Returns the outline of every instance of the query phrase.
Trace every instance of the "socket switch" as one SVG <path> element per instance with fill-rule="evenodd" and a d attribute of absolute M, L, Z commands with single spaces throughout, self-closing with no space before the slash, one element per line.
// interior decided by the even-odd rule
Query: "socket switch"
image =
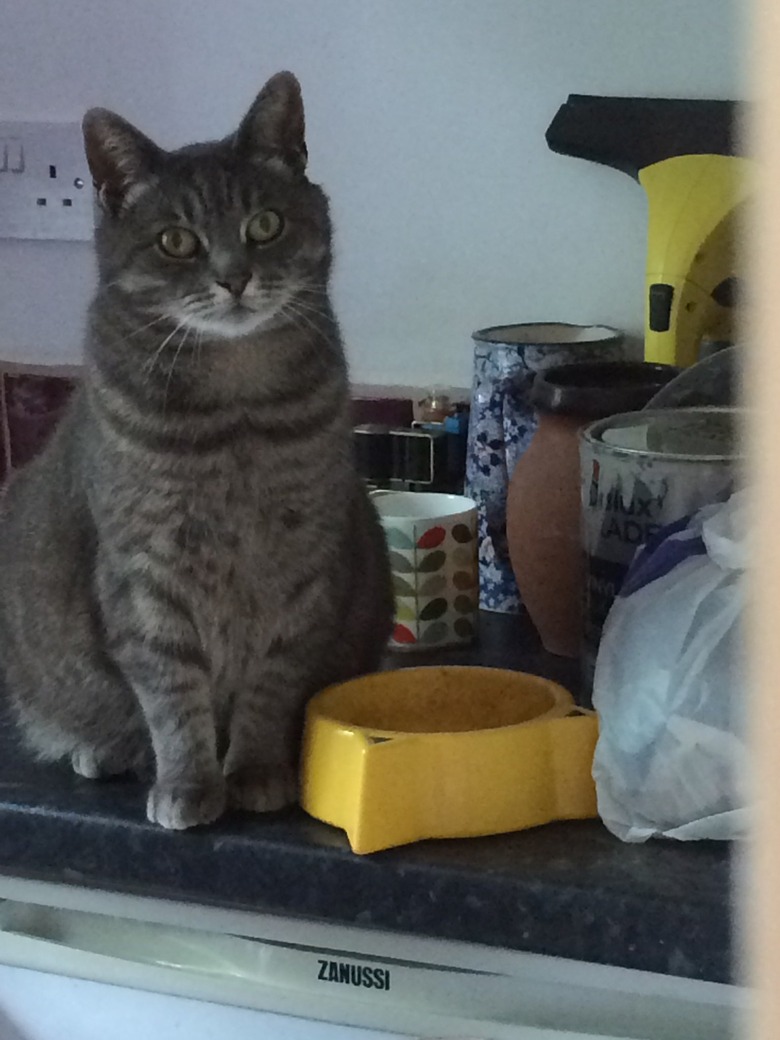
<path fill-rule="evenodd" d="M 92 183 L 84 152 L 82 133 L 78 123 L 0 122 L 0 238 L 79 241 L 92 239 L 95 215 Z"/>

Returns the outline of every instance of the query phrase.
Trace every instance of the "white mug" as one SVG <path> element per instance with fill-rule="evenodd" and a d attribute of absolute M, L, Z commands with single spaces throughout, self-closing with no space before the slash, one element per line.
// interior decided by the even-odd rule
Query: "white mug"
<path fill-rule="evenodd" d="M 380 491 L 371 495 L 385 534 L 391 565 L 396 606 L 394 629 L 390 644 L 393 649 L 404 650 L 425 649 L 470 643 L 475 638 L 478 606 L 477 521 L 477 505 L 471 498 L 441 493 Z"/>

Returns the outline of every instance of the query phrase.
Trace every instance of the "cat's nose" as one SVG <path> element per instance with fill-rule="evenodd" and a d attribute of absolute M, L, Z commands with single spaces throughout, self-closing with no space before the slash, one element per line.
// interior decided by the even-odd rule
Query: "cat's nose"
<path fill-rule="evenodd" d="M 250 279 L 250 275 L 243 273 L 228 277 L 223 280 L 218 280 L 217 284 L 227 290 L 237 299 L 242 295 Z"/>

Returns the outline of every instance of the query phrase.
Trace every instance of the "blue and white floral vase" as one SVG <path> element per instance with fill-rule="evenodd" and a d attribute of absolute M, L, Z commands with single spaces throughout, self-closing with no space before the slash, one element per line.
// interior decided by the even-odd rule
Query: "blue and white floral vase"
<path fill-rule="evenodd" d="M 639 351 L 633 344 L 625 342 L 623 332 L 604 326 L 585 326 L 560 323 L 530 323 L 492 327 L 474 332 L 474 373 L 467 452 L 465 494 L 474 499 L 478 507 L 478 533 L 480 608 L 491 611 L 516 614 L 521 603 L 509 556 L 506 531 L 506 507 L 509 482 L 518 459 L 529 445 L 537 426 L 534 410 L 530 402 L 530 392 L 536 373 L 551 367 L 583 361 L 615 361 L 639 359 Z"/>

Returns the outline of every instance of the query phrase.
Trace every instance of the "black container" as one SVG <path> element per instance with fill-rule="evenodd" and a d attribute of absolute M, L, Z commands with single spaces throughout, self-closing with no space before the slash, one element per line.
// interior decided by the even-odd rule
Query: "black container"
<path fill-rule="evenodd" d="M 596 419 L 623 412 L 641 409 L 664 387 L 681 372 L 676 366 L 645 362 L 620 361 L 616 362 L 583 362 L 554 367 L 541 372 L 536 376 L 531 393 L 532 404 L 540 411 L 580 416 L 584 420 Z"/>

